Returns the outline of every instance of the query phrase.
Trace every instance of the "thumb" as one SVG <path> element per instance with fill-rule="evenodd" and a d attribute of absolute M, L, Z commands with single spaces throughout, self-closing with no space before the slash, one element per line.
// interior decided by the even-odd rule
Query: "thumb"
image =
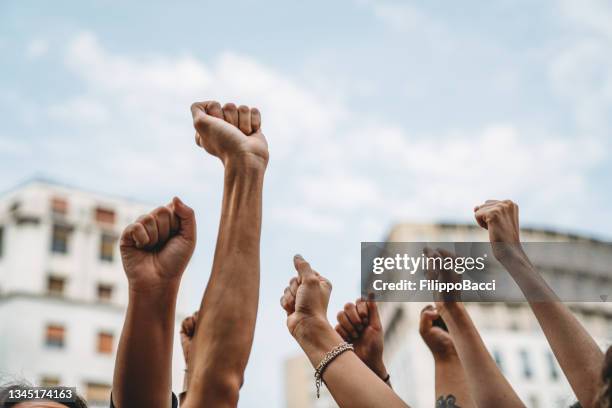
<path fill-rule="evenodd" d="M 369 324 L 375 327 L 381 328 L 382 326 L 380 318 L 378 309 L 377 302 L 370 298 L 367 302 L 368 312 Z"/>
<path fill-rule="evenodd" d="M 195 242 L 196 238 L 196 226 L 195 215 L 193 209 L 189 207 L 181 201 L 179 197 L 174 197 L 172 201 L 172 205 L 174 209 L 176 215 L 180 221 L 179 234 L 183 236 L 186 240 Z"/>
<path fill-rule="evenodd" d="M 300 255 L 296 254 L 294 257 L 294 266 L 297 271 L 299 276 L 302 283 L 308 278 L 312 277 L 316 277 L 315 273 L 312 269 L 309 263 Z"/>
<path fill-rule="evenodd" d="M 419 330 L 421 334 L 426 333 L 433 327 L 433 321 L 438 317 L 438 313 L 432 305 L 427 305 L 421 312 L 420 324 L 419 325 Z"/>
<path fill-rule="evenodd" d="M 214 116 L 207 114 L 206 109 L 208 102 L 196 102 L 191 105 L 191 110 L 193 121 L 194 128 L 198 131 L 205 131 L 215 120 Z"/>

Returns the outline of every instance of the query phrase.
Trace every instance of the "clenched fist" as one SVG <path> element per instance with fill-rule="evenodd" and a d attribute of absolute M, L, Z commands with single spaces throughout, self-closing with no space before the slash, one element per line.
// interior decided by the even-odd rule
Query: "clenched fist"
<path fill-rule="evenodd" d="M 198 310 L 191 315 L 185 318 L 182 322 L 180 332 L 180 337 L 183 354 L 185 362 L 188 366 L 189 362 L 189 358 L 192 341 L 195 334 L 197 320 L 198 318 Z"/>
<path fill-rule="evenodd" d="M 262 165 L 265 169 L 269 156 L 267 142 L 261 130 L 261 114 L 257 108 L 252 108 L 242 105 L 238 107 L 232 103 L 227 103 L 222 107 L 217 101 L 195 102 L 191 107 L 196 135 L 196 143 L 211 154 L 221 159 L 226 166 L 231 160 L 254 160 L 256 165 Z"/>
<path fill-rule="evenodd" d="M 142 216 L 124 230 L 120 242 L 121 258 L 131 289 L 140 290 L 160 289 L 171 283 L 179 281 L 193 253 L 196 241 L 196 224 L 193 210 L 187 206 L 179 198 L 174 198 L 170 204 L 156 209 L 150 213 Z"/>
<path fill-rule="evenodd" d="M 384 336 L 376 302 L 359 298 L 355 303 L 347 303 L 344 308 L 337 315 L 338 324 L 336 325 L 335 329 L 345 341 L 353 344 L 355 354 L 375 373 L 384 381 L 388 375 L 383 359 Z"/>
<path fill-rule="evenodd" d="M 294 265 L 298 273 L 297 277 L 292 278 L 281 299 L 281 305 L 287 313 L 287 325 L 290 332 L 296 339 L 307 332 L 312 328 L 320 324 L 329 325 L 327 318 L 327 310 L 332 287 L 331 283 L 311 268 L 310 264 L 299 255 L 294 256 Z"/>
<path fill-rule="evenodd" d="M 448 332 L 440 325 L 435 323 L 442 322 L 439 312 L 432 306 L 428 304 L 421 312 L 419 328 L 419 332 L 422 338 L 432 353 L 435 360 L 441 361 L 446 360 L 452 357 L 457 357 L 457 355 L 453 340 Z"/>
<path fill-rule="evenodd" d="M 519 229 L 519 213 L 518 206 L 513 202 L 509 200 L 500 201 L 496 200 L 488 200 L 484 203 L 474 208 L 475 217 L 478 224 L 483 228 L 488 230 L 489 238 L 493 248 L 494 254 L 500 262 L 506 260 L 510 257 L 523 254 L 520 244 Z"/>

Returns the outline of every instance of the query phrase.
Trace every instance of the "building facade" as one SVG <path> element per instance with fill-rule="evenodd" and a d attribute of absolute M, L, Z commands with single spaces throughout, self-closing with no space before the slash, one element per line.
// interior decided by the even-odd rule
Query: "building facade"
<path fill-rule="evenodd" d="M 55 385 L 76 386 L 80 394 L 87 398 L 91 406 L 108 406 L 116 350 L 123 323 L 128 296 L 128 284 L 121 264 L 118 242 L 122 229 L 140 215 L 150 210 L 148 206 L 129 200 L 91 193 L 37 179 L 0 196 L 0 334 L 0 381 L 7 382 L 24 380 L 37 385 Z M 176 326 L 173 378 L 176 389 L 180 387 L 183 364 Z"/>
<path fill-rule="evenodd" d="M 568 407 L 576 401 L 571 389 L 555 359 L 541 329 L 527 303 L 484 302 L 465 304 L 487 347 L 503 373 L 528 407 L 537 408 Z M 420 312 L 427 303 L 409 302 L 381 302 L 379 308 L 385 332 L 385 348 L 384 357 L 394 390 L 412 407 L 426 407 L 434 405 L 434 366 L 431 354 L 418 333 Z M 400 224 L 393 228 L 387 242 L 488 242 L 487 232 L 475 225 L 448 224 Z M 612 304 L 607 302 L 567 304 L 604 349 L 608 346 L 612 337 Z M 610 244 L 584 237 L 536 229 L 523 229 L 520 234 L 523 241 L 546 242 L 552 241 L 565 242 L 578 241 L 594 249 L 590 255 L 603 253 L 610 254 L 612 248 Z M 324 408 L 337 407 L 325 389 L 325 396 L 317 401 L 313 393 L 306 393 L 310 398 L 310 403 L 295 404 L 289 395 L 302 389 L 311 390 L 312 378 L 308 377 L 304 384 L 298 385 L 293 381 L 286 380 L 287 408 Z M 595 272 L 601 259 L 592 259 L 592 263 L 586 263 L 571 277 L 575 285 L 602 284 L 601 275 Z M 293 377 L 300 366 L 296 361 L 286 365 L 286 378 Z M 302 371 L 308 360 L 301 356 L 294 359 L 302 361 Z M 544 270 L 545 276 L 552 271 Z M 610 282 L 604 281 L 609 289 Z"/>

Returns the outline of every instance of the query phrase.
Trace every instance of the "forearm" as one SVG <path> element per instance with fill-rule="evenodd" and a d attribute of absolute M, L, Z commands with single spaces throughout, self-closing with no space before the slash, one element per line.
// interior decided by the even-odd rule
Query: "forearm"
<path fill-rule="evenodd" d="M 437 402 L 441 398 L 446 399 L 450 396 L 454 396 L 457 406 L 464 408 L 476 407 L 470 394 L 465 372 L 458 356 L 455 355 L 451 357 L 443 359 L 435 359 L 435 397 Z"/>
<path fill-rule="evenodd" d="M 585 407 L 592 407 L 601 385 L 601 369 L 604 358 L 603 353 L 594 340 L 565 304 L 559 300 L 537 271 L 526 258 L 503 262 L 506 268 L 524 293 L 560 365 L 580 403 Z"/>
<path fill-rule="evenodd" d="M 224 190 L 220 226 L 210 279 L 202 300 L 190 364 L 191 390 L 198 390 L 198 398 L 205 394 L 214 398 L 213 388 L 218 389 L 223 386 L 240 387 L 252 344 L 258 304 L 260 272 L 260 261 L 259 257 L 261 226 L 262 194 L 264 171 L 244 163 L 236 164 L 226 162 Z M 230 382 L 225 384 L 218 382 Z"/>
<path fill-rule="evenodd" d="M 462 303 L 454 303 L 448 305 L 442 317 L 447 325 L 450 334 L 453 339 L 457 353 L 464 368 L 470 393 L 477 406 L 486 407 L 490 406 L 503 407 L 517 407 L 524 406 L 493 360 L 467 312 Z"/>
<path fill-rule="evenodd" d="M 394 407 L 408 407 L 405 403 L 399 398 L 391 388 L 387 385 L 352 352 L 347 351 L 335 358 L 326 368 L 323 375 L 323 380 L 337 404 L 341 407 L 361 408 Z M 343 342 L 339 334 L 335 332 L 329 324 L 320 324 L 318 329 L 296 337 L 300 345 L 308 357 L 313 367 L 317 366 L 328 352 Z"/>
<path fill-rule="evenodd" d="M 128 306 L 125 320 L 117 352 L 113 383 L 113 398 L 115 406 L 119 408 L 138 406 L 157 407 L 166 408 L 171 400 L 171 372 L 175 308 L 178 289 L 178 281 L 152 293 L 137 292 L 130 289 Z"/>

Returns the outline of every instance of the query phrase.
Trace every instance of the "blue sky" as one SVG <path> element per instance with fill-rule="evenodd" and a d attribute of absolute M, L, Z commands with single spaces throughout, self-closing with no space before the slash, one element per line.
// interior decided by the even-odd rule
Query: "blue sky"
<path fill-rule="evenodd" d="M 222 173 L 220 164 L 195 147 L 188 104 L 195 100 L 217 99 L 259 106 L 263 114 L 263 129 L 270 143 L 271 159 L 266 181 L 262 254 L 262 291 L 255 345 L 241 399 L 243 406 L 283 406 L 282 360 L 299 350 L 287 333 L 278 300 L 292 272 L 291 257 L 298 251 L 335 284 L 329 316 L 359 293 L 359 242 L 383 239 L 390 227 L 400 221 L 471 220 L 471 207 L 487 198 L 512 198 L 520 204 L 523 223 L 581 232 L 609 239 L 612 222 L 608 212 L 611 187 L 610 134 L 612 122 L 612 7 L 605 1 L 589 0 L 469 2 L 345 0 L 332 2 L 260 1 L 224 2 L 129 2 L 120 6 L 108 1 L 77 2 L 4 1 L 0 5 L 0 172 L 0 191 L 37 174 L 69 184 L 136 198 L 156 205 L 178 194 L 197 209 L 200 232 L 199 248 L 184 281 L 180 307 L 187 311 L 196 307 L 208 275 L 218 221 Z"/>

